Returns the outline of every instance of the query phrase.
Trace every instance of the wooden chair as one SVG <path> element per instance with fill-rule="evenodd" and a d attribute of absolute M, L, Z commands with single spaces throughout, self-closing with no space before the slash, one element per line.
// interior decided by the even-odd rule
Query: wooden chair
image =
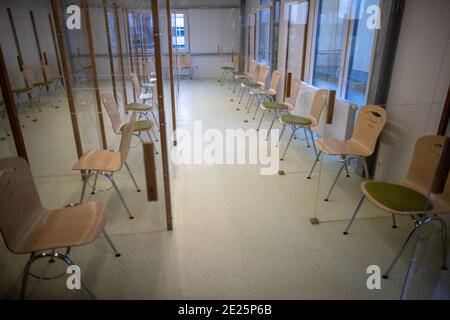
<path fill-rule="evenodd" d="M 375 149 L 377 141 L 386 123 L 387 117 L 387 113 L 381 106 L 373 105 L 367 105 L 360 108 L 358 118 L 351 138 L 347 141 L 343 141 L 333 138 L 318 139 L 317 144 L 320 150 L 317 155 L 316 159 L 307 179 L 310 179 L 315 167 L 319 160 L 322 153 L 342 157 L 343 163 L 324 201 L 329 201 L 329 198 L 344 168 L 346 169 L 347 177 L 349 176 L 348 167 L 350 160 L 359 158 L 362 159 L 366 178 L 369 179 L 369 175 L 366 158 L 372 155 Z"/>
<path fill-rule="evenodd" d="M 281 77 L 281 73 L 278 71 L 273 71 L 271 79 L 269 89 L 261 88 L 252 89 L 250 93 L 255 97 L 256 95 L 257 100 L 257 104 L 255 112 L 253 116 L 253 120 L 255 120 L 258 111 L 262 102 L 265 101 L 275 101 L 275 98 L 277 94 L 280 82 Z M 251 109 L 251 105 L 253 104 L 253 98 L 248 108 L 247 113 L 249 113 Z"/>
<path fill-rule="evenodd" d="M 194 68 L 192 64 L 192 56 L 189 54 L 181 54 L 179 57 L 180 66 L 181 70 L 181 74 L 183 74 L 183 72 L 187 71 L 186 75 L 185 73 L 186 79 L 191 80 L 193 79 L 193 74 Z"/>
<path fill-rule="evenodd" d="M 394 216 L 398 215 L 403 216 L 410 216 L 414 218 L 414 227 L 405 240 L 400 250 L 382 277 L 387 279 L 399 258 L 411 242 L 417 237 L 420 230 L 423 226 L 432 222 L 437 222 L 441 225 L 442 247 L 443 260 L 442 265 L 442 269 L 447 270 L 447 231 L 446 222 L 439 216 L 450 213 L 450 175 L 447 177 L 444 189 L 441 193 L 435 194 L 431 193 L 438 165 L 440 162 L 444 145 L 450 143 L 449 138 L 441 136 L 426 136 L 419 139 L 416 144 L 412 160 L 405 180 L 398 184 L 368 181 L 362 183 L 361 188 L 363 195 L 344 233 L 347 235 L 365 199 L 378 208 L 392 214 Z"/>
<path fill-rule="evenodd" d="M 273 111 L 274 113 L 273 119 L 267 134 L 267 140 L 269 136 L 274 124 L 275 120 L 280 117 L 284 113 L 294 110 L 297 98 L 300 91 L 301 81 L 294 79 L 291 83 L 291 91 L 290 96 L 285 98 L 284 102 L 281 103 L 273 101 L 263 101 L 260 105 L 260 107 L 263 111 L 257 130 L 259 131 L 264 118 L 267 111 Z"/>
<path fill-rule="evenodd" d="M 292 129 L 292 134 L 281 159 L 283 161 L 285 158 L 288 149 L 298 129 L 303 128 L 307 145 L 309 149 L 310 146 L 308 137 L 307 132 L 309 132 L 312 142 L 314 149 L 316 157 L 317 155 L 317 149 L 316 147 L 313 133 L 311 129 L 318 126 L 320 119 L 320 117 L 325 107 L 328 100 L 329 91 L 325 89 L 320 89 L 316 91 L 313 99 L 311 108 L 310 115 L 306 117 L 299 116 L 288 113 L 281 116 L 280 119 L 280 123 L 284 126 L 280 135 L 280 141 L 282 137 L 287 126 Z"/>
<path fill-rule="evenodd" d="M 249 89 L 249 97 L 246 106 L 247 113 L 249 113 L 252 104 L 257 93 L 255 92 L 264 90 L 266 88 L 266 84 L 269 72 L 269 66 L 265 65 L 259 65 L 259 67 L 257 77 L 255 82 L 243 82 L 241 85 Z"/>
<path fill-rule="evenodd" d="M 156 105 L 157 87 L 155 86 L 152 87 L 152 92 L 145 92 L 143 91 L 138 78 L 135 73 L 131 73 L 132 86 L 137 100 L 141 100 L 142 103 L 137 102 L 128 104 L 125 109 L 127 112 L 132 111 L 137 112 L 144 115 L 148 119 L 147 113 L 150 112 L 152 115 L 155 122 L 159 131 L 159 126 L 154 110 L 153 106 Z M 150 101 L 150 104 L 146 103 Z"/>
<path fill-rule="evenodd" d="M 22 68 L 22 72 L 25 83 L 27 88 L 31 88 L 32 90 L 29 95 L 34 98 L 34 99 L 36 103 L 40 102 L 40 99 L 42 92 L 43 89 L 52 85 L 53 81 L 47 80 L 42 81 L 38 82 L 35 80 L 34 73 L 30 65 L 23 65 Z M 38 89 L 38 94 L 37 99 L 34 95 L 34 89 Z M 41 111 L 40 108 L 39 111 Z"/>
<path fill-rule="evenodd" d="M 122 121 L 117 103 L 113 95 L 109 93 L 103 93 L 101 96 L 102 103 L 106 110 L 111 121 L 112 127 L 115 134 L 122 135 L 125 125 Z M 157 136 L 153 130 L 154 128 L 154 123 L 150 120 L 144 120 L 140 121 L 136 121 L 134 128 L 134 135 L 138 137 L 140 142 L 144 143 L 141 135 L 144 132 L 146 132 L 150 140 L 150 141 L 154 142 L 150 132 L 153 132 L 156 141 L 158 142 Z M 155 148 L 156 155 L 158 153 L 156 146 Z"/>
<path fill-rule="evenodd" d="M 95 191 L 96 183 L 98 176 L 101 175 L 105 176 L 111 183 L 127 212 L 130 219 L 134 219 L 123 197 L 114 180 L 113 174 L 121 170 L 124 164 L 138 192 L 141 192 L 136 182 L 126 161 L 129 154 L 131 141 L 135 127 L 136 117 L 136 113 L 133 113 L 130 122 L 123 126 L 120 147 L 119 151 L 95 150 L 88 151 L 79 159 L 73 167 L 73 170 L 84 172 L 87 172 L 84 177 L 84 181 L 81 194 L 80 203 L 83 202 L 85 192 L 88 181 L 93 176 L 95 176 L 95 180 L 93 188 L 93 192 Z"/>
<path fill-rule="evenodd" d="M 227 79 L 229 79 L 230 85 L 230 87 L 233 79 L 233 71 L 239 71 L 240 61 L 240 54 L 238 53 L 233 53 L 231 56 L 231 65 L 227 66 L 223 66 L 221 67 L 222 73 L 221 77 L 219 81 L 220 82 L 223 84 L 226 80 Z"/>
<path fill-rule="evenodd" d="M 249 89 L 249 86 L 243 84 L 245 83 L 249 84 L 252 83 L 254 84 L 257 80 L 259 67 L 258 63 L 254 60 L 251 60 L 249 65 L 249 69 L 248 73 L 243 76 L 239 76 L 240 81 L 241 79 L 240 86 L 240 90 L 238 96 L 240 97 L 239 102 L 240 105 L 245 94 L 247 89 Z"/>
<path fill-rule="evenodd" d="M 31 273 L 30 269 L 34 262 L 44 258 L 61 260 L 69 266 L 74 264 L 69 256 L 71 247 L 81 246 L 95 241 L 102 232 L 118 258 L 120 254 L 105 231 L 106 215 L 104 203 L 94 202 L 58 209 L 50 210 L 43 207 L 28 164 L 24 159 L 18 157 L 0 158 L 0 229 L 7 247 L 12 252 L 18 254 L 31 254 L 26 266 L 23 275 L 20 299 L 24 299 L 27 286 L 28 276 L 31 275 L 37 278 L 49 280 L 58 278 L 67 273 L 51 278 L 44 278 Z M 81 280 L 83 286 L 92 298 L 96 298 L 93 294 Z M 64 254 L 56 252 L 62 248 L 67 248 Z"/>

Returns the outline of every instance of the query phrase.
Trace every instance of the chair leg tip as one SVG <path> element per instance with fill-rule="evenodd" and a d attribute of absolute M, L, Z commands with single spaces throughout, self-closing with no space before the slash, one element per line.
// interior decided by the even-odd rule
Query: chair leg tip
<path fill-rule="evenodd" d="M 137 192 L 140 193 L 141 191 L 141 189 L 138 189 Z"/>
<path fill-rule="evenodd" d="M 121 257 L 121 255 L 122 254 L 119 253 L 115 254 L 115 257 Z"/>
<path fill-rule="evenodd" d="M 348 235 L 348 232 L 343 232 L 343 235 Z"/>
<path fill-rule="evenodd" d="M 309 176 L 306 178 L 309 180 L 311 180 L 311 177 Z"/>
<path fill-rule="evenodd" d="M 325 202 L 329 202 L 329 199 L 324 199 Z"/>
<path fill-rule="evenodd" d="M 383 275 L 382 278 L 385 279 L 389 279 L 389 276 L 385 275 Z"/>
<path fill-rule="evenodd" d="M 391 227 L 394 229 L 398 229 L 399 228 L 395 225 Z"/>
<path fill-rule="evenodd" d="M 443 266 L 442 269 L 442 270 L 447 271 L 448 269 L 448 267 L 447 266 Z"/>
<path fill-rule="evenodd" d="M 95 192 L 92 192 L 89 194 L 94 195 L 95 195 Z"/>
<path fill-rule="evenodd" d="M 134 216 L 130 216 L 132 217 L 129 217 L 130 220 L 134 220 Z"/>

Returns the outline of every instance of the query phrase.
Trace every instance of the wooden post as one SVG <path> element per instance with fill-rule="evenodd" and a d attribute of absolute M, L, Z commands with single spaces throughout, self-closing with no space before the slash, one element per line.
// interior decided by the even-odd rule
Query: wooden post
<path fill-rule="evenodd" d="M 132 70 L 132 72 L 135 72 L 134 64 L 133 59 L 132 49 L 131 34 L 131 29 L 129 19 L 129 13 L 127 8 L 126 13 L 126 18 L 127 36 L 129 53 L 130 65 L 130 70 Z"/>
<path fill-rule="evenodd" d="M 133 13 L 132 12 L 133 18 L 133 23 L 134 43 L 134 50 L 135 56 L 136 70 L 136 74 L 139 80 L 141 75 L 140 68 L 139 50 L 138 43 L 137 26 L 137 22 L 136 15 Z M 136 97 L 135 101 L 136 103 L 136 99 L 139 97 Z"/>
<path fill-rule="evenodd" d="M 289 72 L 287 75 L 286 79 L 285 94 L 285 98 L 289 98 L 291 95 L 291 91 L 292 77 L 292 73 Z"/>
<path fill-rule="evenodd" d="M 310 0 L 306 0 L 307 6 L 306 21 L 304 35 L 304 39 L 302 57 L 302 61 L 301 80 L 304 81 L 305 81 L 305 75 L 306 61 L 307 49 L 307 45 L 308 41 L 307 41 L 309 26 L 309 14 L 310 4 Z"/>
<path fill-rule="evenodd" d="M 117 89 L 116 80 L 114 68 L 113 53 L 111 41 L 111 37 L 109 20 L 108 15 L 107 0 L 103 0 L 104 13 L 105 25 L 106 31 L 107 43 L 109 58 L 111 75 L 113 91 L 113 94 L 116 102 L 116 104 L 118 100 Z"/>
<path fill-rule="evenodd" d="M 20 126 L 20 121 L 18 116 L 17 111 L 15 100 L 13 95 L 5 61 L 4 58 L 1 46 L 0 47 L 0 78 L 1 90 L 3 98 L 13 137 L 15 143 L 16 151 L 18 156 L 27 160 L 28 162 L 28 158 L 24 141 L 22 133 Z"/>
<path fill-rule="evenodd" d="M 55 25 L 56 34 L 60 51 L 63 74 L 66 87 L 68 103 L 73 131 L 75 142 L 78 158 L 80 158 L 83 154 L 82 145 L 80 135 L 79 127 L 76 110 L 72 84 L 70 76 L 70 70 L 66 53 L 66 45 L 62 30 L 63 26 L 60 15 L 62 14 L 59 0 L 51 0 L 52 9 Z"/>
<path fill-rule="evenodd" d="M 124 104 L 124 109 L 128 103 L 126 86 L 125 71 L 123 58 L 122 41 L 120 29 L 120 23 L 119 14 L 118 10 L 117 3 L 113 3 L 113 5 L 115 16 L 116 34 L 116 38 L 119 54 L 120 68 L 121 72 L 122 88 L 122 92 Z"/>
<path fill-rule="evenodd" d="M 97 114 L 99 122 L 101 138 L 101 147 L 106 150 L 107 148 L 106 134 L 105 133 L 104 122 L 102 108 L 102 104 L 100 95 L 98 77 L 96 65 L 94 46 L 92 32 L 90 17 L 89 9 L 88 5 L 87 0 L 83 0 L 82 3 L 83 10 L 87 36 L 90 61 L 94 85 L 94 89 L 97 107 Z"/>
<path fill-rule="evenodd" d="M 11 8 L 7 8 L 7 11 L 13 34 L 13 36 L 16 48 L 18 54 L 18 58 L 19 68 L 22 73 L 23 70 L 23 58 L 17 33 L 15 26 L 15 23 L 12 14 Z"/>
<path fill-rule="evenodd" d="M 327 111 L 326 124 L 332 124 L 333 120 L 335 104 L 336 96 L 336 90 L 331 90 L 329 91 L 328 104 Z"/>
<path fill-rule="evenodd" d="M 59 76 L 63 76 L 61 65 L 60 57 L 58 51 L 58 47 L 56 41 L 53 24 L 52 15 L 51 16 L 50 12 L 48 16 L 51 30 L 52 39 L 54 46 L 55 53 L 57 61 Z"/>
<path fill-rule="evenodd" d="M 450 170 L 450 138 L 447 136 L 442 147 L 441 157 L 436 170 L 436 174 L 434 179 L 432 188 L 431 192 L 438 194 L 442 193 L 445 190 L 446 184 Z"/>
<path fill-rule="evenodd" d="M 42 52 L 38 34 L 35 22 L 34 15 L 32 11 L 29 11 L 31 21 L 37 49 L 40 63 L 42 64 L 45 63 Z M 41 69 L 44 81 L 48 81 L 48 80 L 42 67 L 41 65 Z M 47 92 L 49 91 L 49 87 L 47 85 L 46 88 Z"/>
<path fill-rule="evenodd" d="M 147 191 L 147 201 L 158 201 L 157 175 L 155 160 L 155 156 L 154 145 L 153 143 L 147 143 L 149 142 L 143 144 L 145 171 Z"/>
<path fill-rule="evenodd" d="M 447 132 L 450 119 L 450 85 L 449 87 L 446 99 L 442 113 L 442 114 L 439 126 L 438 133 L 436 134 L 440 135 L 445 136 Z"/>
<path fill-rule="evenodd" d="M 177 147 L 177 137 L 176 132 L 177 128 L 176 117 L 176 104 L 174 84 L 174 73 L 173 54 L 172 31 L 172 18 L 171 13 L 170 0 L 166 0 L 166 10 L 168 22 L 168 39 L 169 71 L 169 76 L 171 95 L 172 119 L 172 126 L 174 138 L 173 145 Z"/>
<path fill-rule="evenodd" d="M 159 15 L 158 0 L 151 0 L 153 21 L 153 32 L 155 48 L 155 64 L 157 76 L 158 108 L 159 112 L 160 132 L 161 139 L 162 161 L 163 168 L 164 190 L 167 228 L 169 231 L 173 230 L 172 217 L 171 190 L 170 185 L 169 164 L 169 160 L 167 146 L 167 134 L 165 114 L 164 97 L 164 91 L 162 75 L 162 55 L 160 34 L 159 27 Z"/>

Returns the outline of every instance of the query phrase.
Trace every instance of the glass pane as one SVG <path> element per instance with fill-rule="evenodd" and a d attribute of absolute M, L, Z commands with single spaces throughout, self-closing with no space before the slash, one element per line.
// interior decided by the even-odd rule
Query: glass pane
<path fill-rule="evenodd" d="M 367 9 L 370 5 L 379 5 L 379 0 L 368 0 L 364 1 L 358 0 L 356 3 L 356 12 L 359 14 L 354 21 L 353 32 L 351 38 L 351 48 L 347 80 L 347 85 L 345 98 L 350 100 L 361 106 L 365 104 L 368 79 L 372 60 L 372 54 L 375 32 L 376 29 L 368 28 L 367 22 L 369 17 Z"/>
<path fill-rule="evenodd" d="M 259 12 L 258 27 L 258 61 L 262 64 L 267 64 L 269 55 L 269 38 L 270 16 L 270 9 L 264 9 Z"/>
<path fill-rule="evenodd" d="M 334 0 L 320 0 L 319 5 L 319 9 L 315 50 L 313 77 L 313 85 L 328 89 L 337 90 L 339 81 L 340 68 L 342 57 L 344 29 L 344 20 L 346 9 L 346 1 Z"/>
<path fill-rule="evenodd" d="M 1 94 L 1 89 L 0 92 L 0 158 L 14 156 L 18 155 L 15 148 L 14 142 L 11 131 L 10 126 L 8 115 L 6 111 L 6 107 L 4 103 L 3 98 Z"/>

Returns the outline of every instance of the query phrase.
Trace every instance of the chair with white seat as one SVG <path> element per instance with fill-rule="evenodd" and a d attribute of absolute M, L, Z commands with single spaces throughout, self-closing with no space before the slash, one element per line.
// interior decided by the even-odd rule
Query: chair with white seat
<path fill-rule="evenodd" d="M 440 216 L 450 214 L 450 175 L 446 177 L 444 188 L 435 193 L 431 192 L 439 165 L 444 160 L 443 151 L 450 143 L 450 138 L 442 136 L 425 136 L 418 139 L 406 178 L 400 183 L 391 183 L 368 181 L 362 183 L 361 188 L 363 195 L 344 233 L 346 236 L 362 205 L 366 199 L 374 206 L 395 216 L 411 216 L 414 220 L 414 226 L 383 276 L 386 279 L 405 250 L 412 241 L 417 238 L 422 227 L 432 222 L 438 222 L 441 226 L 442 248 L 442 269 L 447 271 L 447 231 L 446 222 Z"/>
<path fill-rule="evenodd" d="M 128 104 L 125 108 L 126 111 L 134 111 L 144 115 L 148 120 L 147 113 L 149 112 L 151 113 L 159 131 L 158 121 L 154 112 L 154 106 L 156 105 L 157 87 L 153 86 L 151 92 L 143 92 L 143 91 L 138 78 L 135 73 L 131 73 L 132 86 L 137 100 L 141 100 L 141 103 L 137 102 Z M 150 104 L 147 102 L 150 101 Z"/>

